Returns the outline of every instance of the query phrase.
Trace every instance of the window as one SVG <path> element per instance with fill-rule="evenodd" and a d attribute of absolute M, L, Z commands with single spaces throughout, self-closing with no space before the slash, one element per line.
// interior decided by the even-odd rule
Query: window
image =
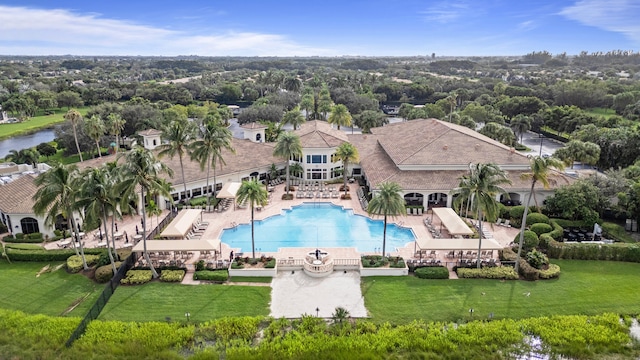
<path fill-rule="evenodd" d="M 153 141 L 153 146 L 156 146 L 157 145 L 156 140 L 155 138 Z"/>
<path fill-rule="evenodd" d="M 37 220 L 33 218 L 27 217 L 28 218 L 23 218 L 21 221 L 22 233 L 27 234 L 35 233 L 39 232 L 39 226 Z"/>
<path fill-rule="evenodd" d="M 306 163 L 311 163 L 311 155 L 307 155 L 307 158 Z"/>
<path fill-rule="evenodd" d="M 256 142 L 261 142 L 261 133 L 257 133 L 259 134 L 256 134 Z"/>
<path fill-rule="evenodd" d="M 191 191 L 193 197 L 200 196 L 202 193 L 202 188 L 196 188 Z"/>
<path fill-rule="evenodd" d="M 308 169 L 306 178 L 309 180 L 314 180 L 327 179 L 327 170 L 325 169 Z"/>
<path fill-rule="evenodd" d="M 361 169 L 359 168 L 356 168 L 352 169 L 352 174 L 353 176 L 357 175 L 361 175 Z"/>
<path fill-rule="evenodd" d="M 311 163 L 322 163 L 322 155 L 311 155 Z M 326 154 L 324 157 L 326 163 Z"/>

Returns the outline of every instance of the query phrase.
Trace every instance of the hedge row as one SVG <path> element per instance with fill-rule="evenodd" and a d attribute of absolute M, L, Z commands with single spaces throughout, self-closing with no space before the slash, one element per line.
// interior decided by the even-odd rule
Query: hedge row
<path fill-rule="evenodd" d="M 513 267 L 507 266 L 501 266 L 497 267 L 487 267 L 479 269 L 467 268 L 457 268 L 457 274 L 459 278 L 478 278 L 497 279 L 516 280 L 519 278 Z"/>
<path fill-rule="evenodd" d="M 75 273 L 80 272 L 83 268 L 83 264 L 81 256 L 77 255 L 72 255 L 67 258 L 66 264 L 68 272 Z M 98 261 L 101 255 L 93 255 L 85 254 L 85 261 L 89 267 L 94 266 Z"/>
<path fill-rule="evenodd" d="M 114 275 L 113 270 L 111 264 L 107 264 L 109 265 L 104 265 L 97 268 L 95 272 L 95 278 L 96 282 L 101 283 L 105 283 L 109 281 Z M 123 262 L 115 262 L 116 268 L 119 268 L 122 263 Z"/>
<path fill-rule="evenodd" d="M 621 243 L 607 244 L 584 244 L 580 243 L 570 244 L 563 243 L 553 240 L 549 242 L 547 253 L 550 258 L 563 259 L 590 260 L 624 261 L 629 262 L 640 262 L 640 244 Z"/>
<path fill-rule="evenodd" d="M 181 282 L 185 275 L 185 271 L 183 270 L 165 270 L 161 272 L 160 277 L 160 281 L 167 282 Z"/>
<path fill-rule="evenodd" d="M 194 274 L 194 280 L 201 280 L 210 281 L 223 282 L 228 280 L 229 275 L 227 270 L 204 270 L 200 271 L 196 271 Z"/>
<path fill-rule="evenodd" d="M 438 266 L 431 266 L 429 267 L 421 267 L 417 268 L 414 272 L 416 277 L 423 279 L 449 279 L 449 271 L 446 267 Z"/>
<path fill-rule="evenodd" d="M 73 249 L 37 250 L 27 250 L 7 248 L 6 253 L 11 261 L 45 262 L 52 261 L 65 261 L 68 257 L 76 254 Z M 99 255 L 107 250 L 106 249 L 86 248 L 84 250 L 84 255 Z"/>
<path fill-rule="evenodd" d="M 525 259 L 521 259 L 519 265 L 519 272 L 522 277 L 526 280 L 533 281 L 540 279 L 548 279 L 560 277 L 559 276 L 561 272 L 559 266 L 554 264 L 549 264 L 549 268 L 546 270 L 539 270 L 530 265 Z"/>
<path fill-rule="evenodd" d="M 149 270 L 130 270 L 126 272 L 126 277 L 121 280 L 121 284 L 132 285 L 144 284 L 152 280 L 152 272 Z"/>

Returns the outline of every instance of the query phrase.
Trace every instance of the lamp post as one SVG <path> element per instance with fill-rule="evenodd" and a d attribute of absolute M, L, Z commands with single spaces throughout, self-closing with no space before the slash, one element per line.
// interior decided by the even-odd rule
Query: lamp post
<path fill-rule="evenodd" d="M 540 145 L 539 156 L 542 156 L 542 149 L 543 141 L 545 137 L 543 134 L 539 134 L 540 141 Z"/>
<path fill-rule="evenodd" d="M 190 314 L 191 313 L 187 312 L 186 311 L 185 316 L 187 320 L 188 323 L 190 320 Z"/>
<path fill-rule="evenodd" d="M 471 318 L 473 315 L 474 309 L 472 308 L 470 308 L 469 311 Z"/>
<path fill-rule="evenodd" d="M 316 317 L 319 317 L 319 307 L 318 307 L 314 310 L 316 310 Z"/>

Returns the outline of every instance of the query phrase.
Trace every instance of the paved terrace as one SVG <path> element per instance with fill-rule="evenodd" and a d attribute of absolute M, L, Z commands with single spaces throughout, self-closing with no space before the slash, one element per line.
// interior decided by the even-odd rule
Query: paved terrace
<path fill-rule="evenodd" d="M 258 220 L 281 214 L 282 209 L 287 208 L 306 202 L 330 202 L 348 209 L 353 209 L 355 214 L 369 216 L 362 208 L 356 194 L 358 184 L 349 184 L 352 199 L 344 200 L 332 198 L 310 199 L 299 199 L 295 197 L 291 200 L 280 200 L 285 192 L 284 183 L 274 187 L 274 191 L 270 193 L 269 203 L 259 211 L 255 209 L 254 218 Z M 241 209 L 231 204 L 228 210 L 221 212 L 202 213 L 203 220 L 209 224 L 201 239 L 219 239 L 223 230 L 232 227 L 236 224 L 250 223 L 251 211 L 249 207 Z M 415 215 L 400 216 L 388 220 L 398 225 L 411 228 L 417 237 L 425 239 L 434 238 L 423 222 L 427 218 L 432 218 L 433 226 L 437 229 L 441 228 L 439 218 L 428 213 L 419 216 Z M 493 238 L 505 247 L 511 243 L 519 230 L 484 222 L 483 228 L 493 234 Z M 141 215 L 133 215 L 118 221 L 118 232 L 128 235 L 129 242 L 133 243 L 133 237 L 136 233 L 136 226 L 141 233 Z M 276 253 L 268 252 L 260 252 L 255 255 L 273 256 L 279 259 L 286 259 L 292 256 L 302 258 L 309 250 L 301 248 L 299 249 L 283 249 Z M 411 242 L 400 248 L 387 248 L 386 252 L 394 256 L 400 256 L 406 258 L 413 258 L 415 253 L 415 242 Z M 352 248 L 331 250 L 333 257 L 355 257 L 359 254 Z M 227 245 L 223 243 L 221 256 L 217 259 L 229 259 L 230 251 L 241 252 L 249 254 L 252 249 L 232 249 Z M 93 232 L 85 236 L 85 247 L 98 247 L 99 239 Z M 149 226 L 156 226 L 158 220 L 155 216 L 147 219 Z M 126 239 L 123 235 L 123 238 L 116 241 L 116 248 L 124 247 Z M 60 241 L 45 245 L 50 249 L 58 248 Z M 195 254 L 186 263 L 196 263 L 199 254 Z M 446 262 L 445 252 L 439 252 L 437 258 Z M 443 226 L 441 233 L 443 238 L 449 237 Z M 167 213 L 166 209 L 159 217 L 161 221 Z M 382 217 L 373 217 L 380 220 Z"/>

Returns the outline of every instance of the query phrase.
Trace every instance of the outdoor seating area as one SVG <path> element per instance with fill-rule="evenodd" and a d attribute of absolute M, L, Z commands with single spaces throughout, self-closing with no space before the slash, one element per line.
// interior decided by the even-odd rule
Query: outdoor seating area
<path fill-rule="evenodd" d="M 427 228 L 431 234 L 434 238 L 440 238 L 442 237 L 441 232 L 434 227 L 430 218 L 425 218 L 424 221 L 424 223 Z"/>
<path fill-rule="evenodd" d="M 294 180 L 293 182 L 299 184 L 298 190 L 296 194 L 296 198 L 303 199 L 324 198 L 322 199 L 338 198 L 339 194 L 335 186 L 328 186 L 324 182 L 310 181 Z"/>
<path fill-rule="evenodd" d="M 224 198 L 219 201 L 216 208 L 216 212 L 220 212 L 227 211 L 230 207 L 233 201 L 233 199 L 229 198 Z"/>

